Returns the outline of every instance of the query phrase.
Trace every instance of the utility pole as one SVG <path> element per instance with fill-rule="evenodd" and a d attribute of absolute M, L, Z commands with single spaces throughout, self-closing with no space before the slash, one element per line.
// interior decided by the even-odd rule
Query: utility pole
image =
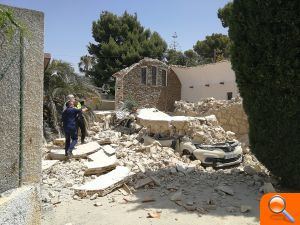
<path fill-rule="evenodd" d="M 176 32 L 172 35 L 173 40 L 171 45 L 171 49 L 175 50 L 176 52 L 178 45 L 177 40 L 178 36 Z"/>

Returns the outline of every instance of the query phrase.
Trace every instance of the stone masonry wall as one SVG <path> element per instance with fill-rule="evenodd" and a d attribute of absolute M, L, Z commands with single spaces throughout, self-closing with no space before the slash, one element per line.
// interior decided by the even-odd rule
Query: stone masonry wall
<path fill-rule="evenodd" d="M 117 77 L 116 82 L 116 108 L 120 108 L 120 101 L 126 101 L 126 99 L 132 99 L 137 102 L 139 107 L 154 107 L 160 110 L 165 111 L 172 111 L 174 108 L 174 101 L 180 100 L 181 90 L 181 84 L 174 72 L 170 71 L 168 67 L 163 63 L 155 61 L 149 60 L 150 61 L 144 60 L 139 65 L 134 68 L 127 74 L 122 77 Z M 153 87 L 152 82 L 151 69 L 152 65 L 157 67 L 157 85 Z M 147 84 L 145 85 L 141 83 L 141 68 L 146 66 L 147 70 Z M 162 70 L 167 70 L 167 87 L 162 86 Z"/>
<path fill-rule="evenodd" d="M 230 100 L 216 100 L 213 98 L 209 98 L 196 103 L 189 103 L 181 101 L 175 103 L 175 114 L 177 115 L 200 116 L 215 115 L 223 128 L 227 131 L 231 131 L 235 133 L 237 137 L 241 137 L 248 134 L 248 130 L 249 128 L 247 116 L 244 111 L 241 98 L 237 98 Z"/>

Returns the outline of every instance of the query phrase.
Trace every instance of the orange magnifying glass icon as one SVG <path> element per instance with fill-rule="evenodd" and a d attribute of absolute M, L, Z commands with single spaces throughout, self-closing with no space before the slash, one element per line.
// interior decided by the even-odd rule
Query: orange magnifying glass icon
<path fill-rule="evenodd" d="M 269 207 L 270 211 L 276 214 L 283 213 L 290 222 L 294 223 L 295 221 L 295 219 L 285 210 L 286 208 L 286 202 L 284 198 L 283 198 L 279 195 L 274 195 L 269 201 Z"/>

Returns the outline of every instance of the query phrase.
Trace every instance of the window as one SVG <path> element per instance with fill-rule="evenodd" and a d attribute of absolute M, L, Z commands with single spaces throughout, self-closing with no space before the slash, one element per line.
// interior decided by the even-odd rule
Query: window
<path fill-rule="evenodd" d="M 157 84 L 157 67 L 152 66 L 152 85 L 156 86 Z"/>
<path fill-rule="evenodd" d="M 227 99 L 230 100 L 232 99 L 232 92 L 227 92 Z"/>
<path fill-rule="evenodd" d="M 167 85 L 167 75 L 166 70 L 162 70 L 162 86 L 166 87 Z"/>
<path fill-rule="evenodd" d="M 141 68 L 141 83 L 145 85 L 146 85 L 147 81 L 147 69 L 148 68 L 145 67 Z"/>

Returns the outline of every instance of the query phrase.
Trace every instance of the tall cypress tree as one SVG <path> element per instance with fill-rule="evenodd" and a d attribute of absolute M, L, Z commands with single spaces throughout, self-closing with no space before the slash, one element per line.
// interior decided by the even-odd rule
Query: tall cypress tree
<path fill-rule="evenodd" d="M 243 98 L 244 109 L 248 115 L 250 128 L 249 134 L 251 147 L 258 159 L 268 167 L 272 173 L 280 177 L 285 184 L 295 187 L 300 188 L 300 104 L 299 100 L 300 94 L 300 65 L 299 61 L 300 57 L 300 4 L 299 0 L 258 0 L 254 1 L 246 0 L 234 0 L 231 13 L 226 13 L 225 21 L 229 26 L 229 35 L 232 41 L 232 48 L 231 57 L 233 68 L 236 73 L 236 78 L 241 95 Z"/>

